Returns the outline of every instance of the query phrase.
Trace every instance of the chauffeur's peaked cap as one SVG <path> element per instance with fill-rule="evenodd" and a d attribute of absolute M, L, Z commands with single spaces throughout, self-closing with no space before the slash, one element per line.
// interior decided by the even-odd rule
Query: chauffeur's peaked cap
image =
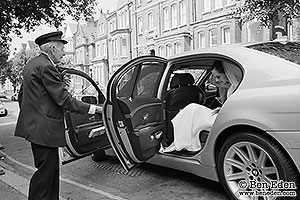
<path fill-rule="evenodd" d="M 61 38 L 63 33 L 62 31 L 55 31 L 57 32 L 52 32 L 42 35 L 37 38 L 36 37 L 35 43 L 39 46 L 40 46 L 51 41 L 60 41 L 65 44 L 68 43 L 66 40 L 64 40 Z"/>

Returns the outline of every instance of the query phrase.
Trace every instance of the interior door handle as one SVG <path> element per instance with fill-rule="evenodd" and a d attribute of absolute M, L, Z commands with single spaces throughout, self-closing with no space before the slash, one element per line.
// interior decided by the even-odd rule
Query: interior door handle
<path fill-rule="evenodd" d="M 97 136 L 105 134 L 105 126 L 101 126 L 103 127 L 96 128 L 91 130 L 88 136 L 88 138 L 93 138 Z"/>
<path fill-rule="evenodd" d="M 156 132 L 150 136 L 152 142 L 154 139 L 159 139 L 161 136 L 163 132 L 161 131 L 157 131 L 159 132 Z"/>
<path fill-rule="evenodd" d="M 89 116 L 88 120 L 91 121 L 95 120 L 95 115 L 94 115 L 90 117 Z"/>

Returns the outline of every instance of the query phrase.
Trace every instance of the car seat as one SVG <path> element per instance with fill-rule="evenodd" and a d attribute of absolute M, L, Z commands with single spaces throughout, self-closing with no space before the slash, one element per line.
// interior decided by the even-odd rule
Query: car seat
<path fill-rule="evenodd" d="M 170 89 L 167 94 L 166 97 L 166 131 L 164 135 L 163 146 L 168 146 L 174 141 L 173 126 L 171 122 L 171 121 L 176 114 L 182 109 L 186 106 L 191 103 L 199 103 L 200 99 L 200 90 L 198 86 L 193 85 L 195 81 L 193 77 L 190 73 L 182 73 L 178 74 L 175 74 L 172 78 L 172 79 L 170 83 Z"/>

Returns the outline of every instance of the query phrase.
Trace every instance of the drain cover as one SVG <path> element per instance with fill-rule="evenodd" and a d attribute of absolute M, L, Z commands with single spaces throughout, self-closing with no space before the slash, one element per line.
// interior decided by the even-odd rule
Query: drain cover
<path fill-rule="evenodd" d="M 108 159 L 104 161 L 98 162 L 93 162 L 93 166 L 92 167 L 99 169 L 106 170 L 108 171 L 120 173 L 125 175 L 135 177 L 135 176 L 139 176 L 145 173 L 145 170 L 137 167 L 133 169 L 128 172 L 124 169 L 117 158 L 113 157 L 108 157 Z"/>

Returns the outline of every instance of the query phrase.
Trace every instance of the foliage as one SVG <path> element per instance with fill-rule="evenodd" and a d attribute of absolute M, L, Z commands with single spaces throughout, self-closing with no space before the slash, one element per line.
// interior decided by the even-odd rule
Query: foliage
<path fill-rule="evenodd" d="M 23 76 L 22 72 L 27 62 L 31 59 L 39 54 L 39 50 L 37 49 L 32 49 L 30 50 L 26 50 L 28 51 L 23 50 L 17 53 L 14 57 L 9 63 L 8 68 L 7 66 L 5 75 L 11 82 L 15 90 L 16 88 L 21 82 L 23 78 Z"/>
<path fill-rule="evenodd" d="M 0 47 L 0 84 L 4 84 L 5 80 L 5 72 L 8 65 L 7 60 L 9 56 L 9 52 L 7 46 L 1 44 Z"/>
<path fill-rule="evenodd" d="M 278 17 L 278 12 L 280 11 L 285 18 L 289 21 L 292 19 L 300 16 L 300 5 L 298 1 L 299 0 L 245 0 L 245 4 L 240 7 L 238 7 L 234 8 L 231 14 L 234 17 L 238 20 L 240 24 L 244 24 L 245 23 L 253 20 L 256 19 L 261 22 L 262 25 L 268 27 L 272 24 L 272 21 Z"/>
<path fill-rule="evenodd" d="M 13 32 L 18 35 L 21 35 L 20 30 L 24 29 L 29 32 L 29 31 L 34 29 L 34 27 L 46 23 L 50 25 L 58 28 L 67 15 L 73 17 L 73 19 L 78 20 L 81 18 L 87 18 L 91 17 L 94 12 L 95 0 L 12 0 L 0 0 L 0 37 L 5 41 L 10 41 L 9 34 Z"/>

